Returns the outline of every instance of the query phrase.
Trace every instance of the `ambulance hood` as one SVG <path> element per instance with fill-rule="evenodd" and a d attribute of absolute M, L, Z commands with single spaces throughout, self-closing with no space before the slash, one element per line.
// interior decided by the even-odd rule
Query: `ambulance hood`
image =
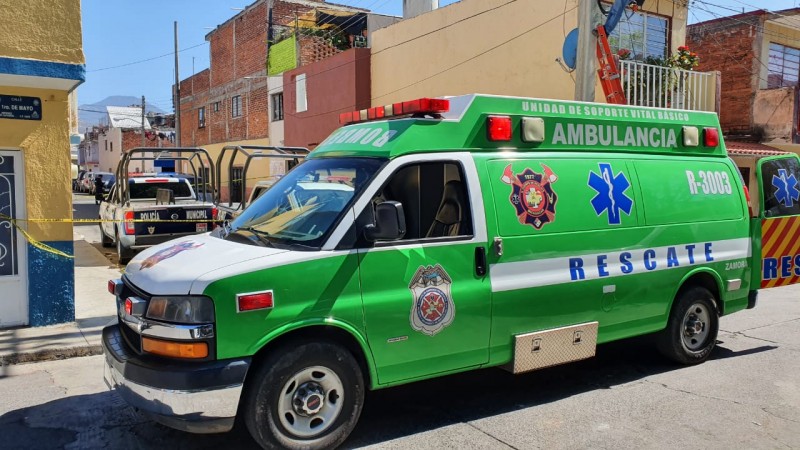
<path fill-rule="evenodd" d="M 255 261 L 288 252 L 286 250 L 236 243 L 213 237 L 208 233 L 174 240 L 142 251 L 130 262 L 125 270 L 125 277 L 138 288 L 153 295 L 185 295 L 190 293 L 193 283 L 204 275 L 217 270 L 247 262 L 259 265 Z"/>

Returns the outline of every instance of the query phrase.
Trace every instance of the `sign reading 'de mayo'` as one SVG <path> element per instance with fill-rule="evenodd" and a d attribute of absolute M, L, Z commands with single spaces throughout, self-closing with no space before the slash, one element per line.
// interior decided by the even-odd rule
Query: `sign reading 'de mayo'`
<path fill-rule="evenodd" d="M 41 100 L 37 97 L 33 97 L 6 95 L 0 94 L 0 119 L 33 120 L 41 120 L 42 116 Z"/>

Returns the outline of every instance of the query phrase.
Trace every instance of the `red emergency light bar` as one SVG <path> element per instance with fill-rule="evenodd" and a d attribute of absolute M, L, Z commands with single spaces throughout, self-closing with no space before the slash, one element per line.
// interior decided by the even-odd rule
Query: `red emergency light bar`
<path fill-rule="evenodd" d="M 438 114 L 448 112 L 450 108 L 450 102 L 446 99 L 440 99 L 423 98 L 415 100 L 397 103 L 389 105 L 374 107 L 340 114 L 339 119 L 340 124 L 344 125 L 381 119 L 393 117 L 405 116 L 415 114 Z"/>

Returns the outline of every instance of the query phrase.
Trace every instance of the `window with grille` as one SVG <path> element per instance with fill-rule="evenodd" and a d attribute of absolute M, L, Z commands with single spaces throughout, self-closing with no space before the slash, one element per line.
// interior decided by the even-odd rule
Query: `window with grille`
<path fill-rule="evenodd" d="M 198 109 L 198 128 L 204 128 L 205 126 L 205 107 L 202 107 Z"/>
<path fill-rule="evenodd" d="M 241 95 L 237 95 L 232 97 L 231 110 L 232 117 L 239 117 L 242 115 L 241 106 Z"/>
<path fill-rule="evenodd" d="M 609 43 L 612 49 L 616 54 L 621 48 L 631 51 L 629 59 L 644 61 L 649 58 L 664 59 L 668 56 L 669 48 L 670 23 L 668 18 L 640 11 L 636 12 L 626 11 L 616 28 L 609 37 Z"/>
<path fill-rule="evenodd" d="M 283 98 L 283 93 L 271 94 L 272 117 L 272 121 L 280 121 L 284 119 Z"/>
<path fill-rule="evenodd" d="M 778 44 L 771 43 L 769 48 L 768 71 L 768 78 L 767 80 L 768 88 L 774 88 L 794 86 L 798 84 L 798 75 L 800 75 L 800 49 L 798 49 Z"/>

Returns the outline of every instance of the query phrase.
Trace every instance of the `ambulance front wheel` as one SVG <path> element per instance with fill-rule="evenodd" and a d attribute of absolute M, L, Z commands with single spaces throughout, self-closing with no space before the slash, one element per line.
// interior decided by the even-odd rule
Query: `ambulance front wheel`
<path fill-rule="evenodd" d="M 277 352 L 262 363 L 248 382 L 243 412 L 245 422 L 253 438 L 264 448 L 313 449 L 335 448 L 345 440 L 356 425 L 362 409 L 365 391 L 363 376 L 357 361 L 348 350 L 335 344 L 313 342 Z"/>
<path fill-rule="evenodd" d="M 679 293 L 670 315 L 666 329 L 661 332 L 658 343 L 660 351 L 669 358 L 679 363 L 688 365 L 701 363 L 707 360 L 715 346 L 719 327 L 719 318 L 716 306 L 716 300 L 711 292 L 703 287 L 694 286 L 683 290 Z"/>

